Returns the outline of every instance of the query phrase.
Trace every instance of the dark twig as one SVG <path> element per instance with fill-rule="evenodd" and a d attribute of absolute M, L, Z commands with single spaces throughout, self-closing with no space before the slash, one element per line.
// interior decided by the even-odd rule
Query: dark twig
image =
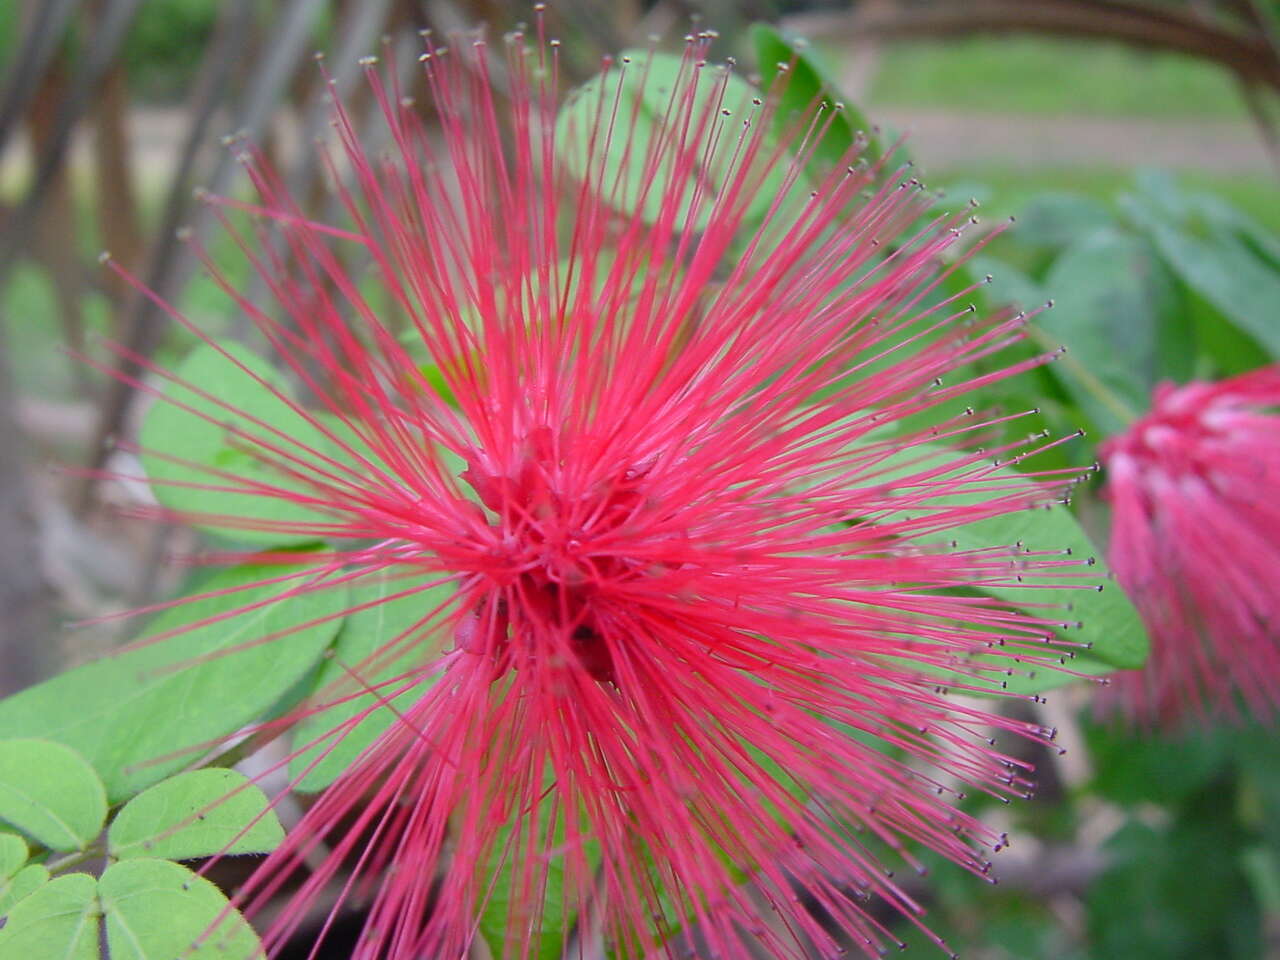
<path fill-rule="evenodd" d="M 252 0 L 238 0 L 237 4 L 226 8 L 205 57 L 188 102 L 187 113 L 190 119 L 176 168 L 172 176 L 160 223 L 148 254 L 145 280 L 152 289 L 159 289 L 172 270 L 180 249 L 174 239 L 175 233 L 189 210 L 193 172 L 201 149 L 209 137 L 209 127 L 218 106 L 222 103 L 238 50 L 242 48 L 252 9 Z M 108 453 L 109 439 L 119 431 L 132 395 L 132 387 L 118 378 L 110 383 L 103 403 L 94 441 L 89 450 L 89 465 L 94 471 L 102 466 Z M 136 295 L 131 301 L 124 326 L 126 333 L 124 341 L 132 356 L 150 356 L 159 344 L 163 323 L 162 314 L 145 298 Z M 93 499 L 94 480 L 90 477 L 84 481 L 78 498 L 80 511 L 86 510 Z M 136 367 L 127 371 L 136 374 Z"/>
<path fill-rule="evenodd" d="M 6 229 L 0 240 L 0 281 L 4 277 L 18 252 L 26 245 L 30 229 L 45 195 L 61 170 L 75 125 L 85 113 L 103 78 L 111 68 L 128 28 L 141 4 L 141 0 L 111 0 L 95 28 L 82 66 L 76 75 L 69 95 L 63 100 L 52 128 L 47 146 L 37 161 L 35 182 L 6 225 Z"/>
<path fill-rule="evenodd" d="M 1248 109 L 1262 141 L 1278 174 L 1280 174 L 1280 138 L 1277 134 L 1275 123 L 1257 86 L 1240 79 L 1238 83 L 1242 97 Z"/>
<path fill-rule="evenodd" d="M 189 213 L 193 235 L 205 231 L 208 220 L 201 207 L 191 208 L 187 202 L 196 154 L 206 141 L 209 123 L 222 98 L 238 53 L 244 49 L 252 3 L 241 0 L 229 13 L 205 60 L 202 80 L 192 100 L 192 119 L 179 168 L 172 182 L 164 220 L 153 244 L 145 283 L 167 301 L 178 299 L 192 271 L 192 259 L 185 246 L 173 241 L 178 225 Z M 308 42 L 309 29 L 320 6 L 320 0 L 291 0 L 277 23 L 272 49 L 250 80 L 236 119 L 236 129 L 251 136 L 262 132 Z M 120 378 L 109 389 L 90 456 L 90 467 L 97 470 L 106 460 L 110 438 L 120 431 L 134 391 Z M 160 343 L 165 319 L 149 299 L 138 297 L 133 306 L 127 344 L 133 356 L 149 358 Z M 220 152 L 208 184 L 213 193 L 226 192 L 237 169 L 229 151 Z M 80 509 L 85 511 L 93 500 L 94 481 L 86 479 L 79 498 Z M 142 364 L 127 360 L 121 365 L 125 380 L 140 373 Z"/>
<path fill-rule="evenodd" d="M 0 146 L 3 146 L 19 118 L 25 115 L 63 35 L 67 23 L 76 6 L 76 0 L 37 0 L 30 5 L 34 10 L 29 26 L 18 47 L 18 54 L 13 62 L 0 104 Z"/>
<path fill-rule="evenodd" d="M 9 695 L 39 679 L 54 624 L 53 595 L 42 575 L 35 513 L 21 455 L 24 445 L 16 419 L 17 406 L 9 368 L 9 357 L 4 342 L 4 327 L 0 324 L 0 449 L 5 453 L 0 458 L 0 542 L 5 546 L 0 552 L 0 676 L 0 695 Z"/>
<path fill-rule="evenodd" d="M 1177 7 L 1112 0 L 951 0 L 924 5 L 868 4 L 852 14 L 822 14 L 803 18 L 805 32 L 890 39 L 958 36 L 981 32 L 1036 32 L 1054 35 L 1116 40 L 1142 48 L 1183 53 L 1222 65 L 1248 83 L 1280 91 L 1280 57 L 1257 29 L 1236 31 Z"/>
<path fill-rule="evenodd" d="M 28 246 L 24 252 L 34 256 L 50 273 L 57 316 L 65 343 L 76 352 L 84 351 L 86 338 L 83 309 L 83 297 L 86 285 L 75 245 L 67 240 L 77 236 L 77 214 L 68 170 L 63 165 L 52 176 L 47 186 L 45 200 L 26 239 Z M 31 103 L 27 116 L 27 128 L 34 151 L 38 155 L 44 154 L 55 132 L 57 105 L 67 96 L 68 80 L 64 64 L 56 61 L 47 71 Z M 72 364 L 74 385 L 81 399 L 87 399 L 93 394 L 89 368 L 81 364 Z"/>

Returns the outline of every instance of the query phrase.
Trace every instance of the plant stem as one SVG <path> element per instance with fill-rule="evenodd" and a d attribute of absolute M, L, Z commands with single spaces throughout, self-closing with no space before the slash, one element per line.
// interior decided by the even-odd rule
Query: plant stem
<path fill-rule="evenodd" d="M 57 874 L 69 868 L 106 855 L 104 850 L 92 845 L 82 851 L 72 853 L 53 861 L 46 863 L 47 868 L 51 874 Z"/>

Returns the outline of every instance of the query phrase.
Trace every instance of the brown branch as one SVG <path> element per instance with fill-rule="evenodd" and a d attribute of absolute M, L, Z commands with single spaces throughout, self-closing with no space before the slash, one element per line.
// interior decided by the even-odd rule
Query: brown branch
<path fill-rule="evenodd" d="M 1277 134 L 1276 126 L 1269 112 L 1259 89 L 1255 86 L 1238 79 L 1238 84 L 1243 98 L 1256 128 L 1277 173 L 1280 173 L 1280 138 Z"/>
<path fill-rule="evenodd" d="M 1137 3 L 1111 2 L 1107 0 L 974 0 L 970 2 L 940 2 L 926 6 L 905 7 L 894 4 L 868 4 L 851 14 L 811 16 L 802 19 L 805 32 L 891 39 L 959 36 L 974 33 L 1031 32 L 1096 39 L 1111 39 L 1142 48 L 1181 53 L 1214 62 L 1232 71 L 1245 82 L 1280 91 L 1280 60 L 1264 36 L 1232 31 L 1187 12 Z"/>
<path fill-rule="evenodd" d="M 64 343 L 78 354 L 84 354 L 86 335 L 82 300 L 85 286 L 74 240 L 77 236 L 77 216 L 69 171 L 63 163 L 49 176 L 44 204 L 34 212 L 32 220 L 34 242 L 28 249 L 48 270 Z M 36 156 L 46 156 L 57 135 L 55 119 L 58 105 L 68 94 L 71 85 L 67 72 L 61 64 L 55 62 L 46 73 L 34 93 L 25 121 Z M 88 368 L 83 363 L 73 362 L 71 368 L 76 389 L 81 399 L 91 397 L 93 390 Z"/>
<path fill-rule="evenodd" d="M 200 206 L 190 211 L 187 202 L 197 152 L 203 143 L 215 110 L 223 101 L 231 69 L 244 70 L 245 26 L 253 5 L 246 0 L 223 5 L 223 19 L 205 57 L 189 111 L 191 120 L 177 171 L 172 179 L 163 222 L 148 259 L 145 285 L 170 303 L 179 299 L 195 264 L 186 246 L 172 240 L 180 218 L 190 213 L 189 229 L 198 240 L 213 221 Z M 286 0 L 274 22 L 273 43 L 256 62 L 247 79 L 246 90 L 234 113 L 235 127 L 253 138 L 261 138 L 272 113 L 310 40 L 310 29 L 320 5 L 319 0 Z M 162 341 L 166 317 L 146 296 L 135 297 L 126 345 L 132 355 L 120 363 L 120 375 L 108 388 L 89 466 L 92 471 L 102 467 L 109 453 L 109 439 L 122 429 L 134 395 L 126 380 L 140 375 L 145 363 Z M 227 193 L 239 169 L 230 150 L 220 151 L 207 185 L 211 194 Z M 93 506 L 94 482 L 88 478 L 77 497 L 81 513 Z"/>
<path fill-rule="evenodd" d="M 22 453 L 25 445 L 16 420 L 17 406 L 13 386 L 9 378 L 9 356 L 2 338 L 4 326 L 0 326 L 0 449 L 5 453 L 0 458 L 0 542 L 5 546 L 0 552 L 0 676 L 0 695 L 10 694 L 36 681 L 44 669 L 54 625 L 53 595 L 41 572 L 37 524 Z"/>
<path fill-rule="evenodd" d="M 133 183 L 131 157 L 127 126 L 128 99 L 123 64 L 118 60 L 103 80 L 92 115 L 94 131 L 94 159 L 97 211 L 101 239 L 105 248 L 130 270 L 138 269 L 142 259 L 144 246 L 138 212 L 139 208 Z M 129 288 L 112 275 L 108 280 L 118 304 L 128 299 Z M 124 323 L 118 307 L 115 336 L 123 338 Z"/>

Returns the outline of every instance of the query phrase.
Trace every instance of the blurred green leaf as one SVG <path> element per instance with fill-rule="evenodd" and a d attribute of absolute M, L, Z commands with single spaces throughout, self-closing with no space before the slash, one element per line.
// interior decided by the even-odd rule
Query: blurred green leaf
<path fill-rule="evenodd" d="M 1127 197 L 1121 201 L 1125 212 L 1151 240 L 1160 255 L 1179 278 L 1220 312 L 1225 321 L 1233 324 L 1267 350 L 1271 359 L 1280 358 L 1280 324 L 1277 320 L 1277 308 L 1280 303 L 1280 271 L 1260 259 L 1246 243 L 1220 226 L 1210 225 L 1198 237 L 1151 202 L 1143 198 Z"/>
<path fill-rule="evenodd" d="M 42 864 L 29 864 L 7 879 L 0 881 L 0 918 L 8 915 L 17 904 L 48 882 L 50 878 L 49 870 Z"/>
<path fill-rule="evenodd" d="M 1179 283 L 1183 305 L 1183 312 L 1191 324 L 1197 351 L 1193 368 L 1188 376 L 1179 379 L 1227 377 L 1252 370 L 1269 362 L 1268 353 L 1255 338 L 1225 319 L 1221 311 L 1184 283 Z"/>
<path fill-rule="evenodd" d="M 726 193 L 738 172 L 735 145 L 742 119 L 761 109 L 752 102 L 763 98 L 761 92 L 724 65 L 707 64 L 697 69 L 680 56 L 644 50 L 625 50 L 618 57 L 614 67 L 570 92 L 556 120 L 556 150 L 561 160 L 577 180 L 587 180 L 604 201 L 627 215 L 636 214 L 646 223 L 655 223 L 673 192 L 680 197 L 677 230 L 698 202 L 697 218 L 690 229 L 701 230 L 708 224 L 715 199 Z M 749 201 L 745 213 L 747 220 L 760 220 L 782 191 L 788 169 L 774 164 Z M 686 152 L 697 158 L 694 171 L 680 184 L 674 184 L 677 156 Z M 680 94 L 692 88 L 694 105 L 689 131 L 679 124 Z M 683 143 L 694 135 L 704 110 L 709 112 L 701 143 Z M 713 136 L 719 138 L 709 165 L 703 163 Z M 645 161 L 655 149 L 660 157 L 655 164 Z M 716 104 L 731 112 L 729 117 L 721 116 Z"/>
<path fill-rule="evenodd" d="M 1256 898 L 1266 913 L 1280 917 L 1280 867 L 1274 851 L 1268 848 L 1259 846 L 1245 851 L 1241 856 L 1241 866 L 1250 883 Z"/>
<path fill-rule="evenodd" d="M 61 877 L 41 886 L 13 906 L 0 933 L 0 957 L 15 960 L 99 960 L 99 924 L 100 912 L 94 877 L 77 873 Z"/>
<path fill-rule="evenodd" d="M 975 275 L 987 275 L 992 278 L 986 288 L 986 299 L 993 307 L 1011 306 L 1021 310 L 1030 310 L 1046 302 L 1048 297 L 1043 287 L 1025 272 L 1007 263 L 979 253 L 970 260 L 970 267 Z"/>
<path fill-rule="evenodd" d="M 370 712 L 336 742 L 330 737 L 290 759 L 289 777 L 299 779 L 293 789 L 305 792 L 318 791 L 336 780 L 396 719 L 396 712 L 422 696 L 439 676 L 404 676 L 423 667 L 424 650 L 440 650 L 438 641 L 431 646 L 425 633 L 435 628 L 422 622 L 455 593 L 452 585 L 430 586 L 439 576 L 424 578 L 380 575 L 353 586 L 351 605 L 377 604 L 349 615 L 335 643 L 332 656 L 323 663 L 316 682 L 314 698 L 320 704 L 334 700 L 344 700 L 303 718 L 294 729 L 293 742 L 295 750 L 331 732 L 364 711 Z M 352 678 L 353 672 L 362 683 L 377 690 L 354 696 L 361 689 Z M 377 699 L 390 697 L 392 702 L 374 707 Z M 389 600 L 385 599 L 409 590 L 415 591 Z M 388 687 L 377 685 L 394 680 Z M 407 686 L 397 697 L 390 696 Z"/>
<path fill-rule="evenodd" d="M 42 735 L 77 749 L 103 777 L 110 802 L 116 803 L 189 764 L 202 753 L 202 746 L 260 718 L 314 666 L 339 629 L 347 601 L 346 585 L 331 585 L 279 599 L 284 594 L 310 581 L 305 566 L 290 564 L 244 565 L 221 572 L 202 585 L 205 596 L 181 604 L 157 616 L 144 637 L 157 637 L 175 630 L 177 635 L 72 669 L 0 702 L 0 736 Z M 257 603 L 264 605 L 207 623 L 201 622 Z M 295 575 L 285 582 L 264 582 Z"/>
<path fill-rule="evenodd" d="M 1161 733 L 1128 728 L 1122 721 L 1100 722 L 1086 719 L 1081 726 L 1095 772 L 1091 787 L 1101 797 L 1128 806 L 1144 803 L 1175 804 L 1202 790 L 1226 772 L 1230 763 L 1229 740 L 1211 728 L 1190 731 L 1174 740 Z"/>
<path fill-rule="evenodd" d="M 51 850 L 76 851 L 85 849 L 98 836 L 105 819 L 107 807 L 103 784 L 94 770 L 76 751 L 59 743 L 35 739 L 0 740 L 0 818 Z"/>
<path fill-rule="evenodd" d="M 1251 960 L 1262 955 L 1259 921 L 1248 883 L 1232 851 L 1243 839 L 1221 812 L 1230 813 L 1230 804 L 1221 804 L 1221 794 L 1208 795 L 1165 830 L 1130 821 L 1106 843 L 1114 864 L 1093 883 L 1086 897 L 1092 960 L 1129 960 L 1136 955 L 1151 960 Z"/>
<path fill-rule="evenodd" d="M 573 927 L 583 892 L 566 889 L 569 872 L 566 866 L 566 856 L 582 857 L 588 876 L 576 876 L 577 882 L 586 882 L 599 858 L 598 846 L 580 832 L 571 836 L 565 825 L 566 814 L 559 806 L 559 793 L 552 787 L 536 810 L 537 816 L 523 810 L 514 822 L 508 821 L 497 831 L 489 869 L 488 900 L 479 918 L 479 929 L 494 957 L 527 956 L 545 960 L 560 960 Z M 571 854 L 565 848 L 571 842 L 585 845 L 580 853 Z M 545 884 L 539 906 L 536 887 L 545 870 Z M 528 933 L 531 941 L 527 953 L 522 952 L 523 938 Z"/>
<path fill-rule="evenodd" d="M 1116 218 L 1100 201 L 1081 194 L 1051 191 L 1036 196 L 1025 205 L 1012 232 L 1012 238 L 1017 244 L 1059 251 L 1097 232 L 1115 226 Z"/>
<path fill-rule="evenodd" d="M 178 101 L 194 82 L 199 60 L 192 51 L 206 49 L 217 25 L 219 0 L 161 0 L 141 4 L 132 28 L 126 38 L 123 62 L 128 64 L 128 74 L 131 90 L 140 90 L 149 97 L 159 96 L 169 101 Z"/>
<path fill-rule="evenodd" d="M 1238 817 L 1242 824 L 1255 831 L 1273 854 L 1280 858 L 1280 766 L 1275 761 L 1275 731 L 1267 719 L 1252 724 L 1240 725 L 1231 731 L 1228 744 L 1234 755 L 1240 800 Z"/>
<path fill-rule="evenodd" d="M 841 164 L 859 133 L 864 133 L 866 145 L 859 155 L 869 163 L 875 163 L 882 155 L 882 147 L 872 125 L 860 110 L 839 92 L 838 86 L 821 66 L 806 43 L 787 36 L 774 27 L 762 22 L 751 25 L 749 36 L 754 49 L 763 87 L 769 94 L 779 73 L 784 70 L 789 74 L 781 91 L 774 124 L 780 135 L 801 118 L 808 118 L 820 102 L 826 108 L 819 119 L 820 124 L 830 119 L 828 129 L 813 149 L 813 157 L 830 168 Z M 843 106 L 833 114 L 829 112 L 836 104 Z M 802 141 L 798 140 L 792 145 L 798 149 Z"/>
<path fill-rule="evenodd" d="M 213 883 L 178 864 L 163 860 L 138 859 L 121 862 L 108 867 L 97 883 L 111 960 L 257 960 L 265 955 L 254 931 Z"/>
<path fill-rule="evenodd" d="M 223 854 L 264 853 L 276 848 L 283 838 L 283 830 L 263 791 L 242 774 L 230 769 L 212 768 L 180 773 L 145 790 L 127 803 L 116 816 L 108 832 L 108 852 L 118 860 L 147 857 L 181 860 Z"/>
<path fill-rule="evenodd" d="M 281 373 L 237 343 L 228 341 L 217 347 L 200 343 L 174 371 L 177 382 L 169 382 L 145 416 L 140 433 L 142 459 L 157 499 L 166 507 L 192 518 L 193 525 L 236 541 L 276 545 L 316 542 L 316 535 L 250 529 L 228 524 L 220 518 L 288 524 L 327 524 L 333 519 L 295 499 L 316 496 L 309 484 L 291 473 L 308 469 L 294 461 L 301 459 L 318 470 L 331 470 L 323 458 L 335 455 L 331 441 L 288 402 L 289 391 Z"/>
<path fill-rule="evenodd" d="M 1162 318 L 1174 304 L 1172 288 L 1159 263 L 1144 242 L 1109 228 L 1091 234 L 1070 245 L 1050 269 L 1044 285 L 1056 301 L 1053 308 L 1039 314 L 1034 321 L 1047 339 L 1067 347 L 1068 353 L 1053 369 L 1090 420 L 1110 434 L 1122 430 L 1132 417 L 1145 410 L 1160 371 L 1159 341 Z"/>
<path fill-rule="evenodd" d="M 1275 270 L 1280 270 L 1280 237 L 1224 198 L 1201 190 L 1186 190 L 1169 172 L 1157 169 L 1143 169 L 1134 176 L 1135 194 L 1121 196 L 1120 204 L 1141 226 L 1153 215 L 1203 240 L 1213 235 L 1229 235 L 1241 241 L 1266 265 Z"/>
<path fill-rule="evenodd" d="M 29 852 L 26 842 L 20 836 L 10 833 L 0 833 L 0 881 L 10 877 L 28 860 Z"/>

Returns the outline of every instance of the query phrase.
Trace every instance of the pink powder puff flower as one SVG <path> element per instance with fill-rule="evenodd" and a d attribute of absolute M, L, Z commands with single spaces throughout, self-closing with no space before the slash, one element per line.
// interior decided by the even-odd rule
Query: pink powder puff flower
<path fill-rule="evenodd" d="M 1271 719 L 1280 700 L 1280 476 L 1280 366 L 1270 366 L 1214 383 L 1162 384 L 1154 392 L 1151 411 L 1100 448 L 1106 472 L 1106 493 L 1113 510 L 1109 560 L 1119 580 L 1132 596 L 1152 636 L 1152 653 L 1144 670 L 1117 674 L 1102 701 L 1105 709 L 1122 711 L 1139 722 L 1175 725 L 1190 719 L 1255 717 Z"/>
<path fill-rule="evenodd" d="M 329 749 L 369 712 L 393 701 L 397 720 L 326 790 L 236 897 L 250 915 L 272 907 L 265 943 L 274 952 L 332 899 L 367 910 L 357 960 L 461 957 L 481 937 L 481 916 L 504 916 L 489 945 L 501 957 L 540 956 L 594 930 L 621 956 L 667 955 L 683 930 L 689 956 L 745 957 L 749 942 L 780 958 L 895 942 L 871 898 L 921 924 L 921 908 L 893 879 L 885 858 L 919 866 L 912 849 L 928 848 L 983 876 L 1004 838 L 954 806 L 966 787 L 1005 797 L 1028 794 L 1027 765 L 995 746 L 1000 732 L 1047 740 L 1052 731 L 1001 715 L 997 702 L 953 694 L 998 690 L 1008 673 L 1057 664 L 1063 648 L 1046 646 L 1061 610 L 1020 608 L 980 592 L 987 585 L 1066 583 L 1080 562 L 1003 543 L 966 551 L 949 544 L 953 528 L 1060 500 L 1071 473 L 1008 475 L 990 459 L 1018 461 L 1042 441 L 965 453 L 998 423 L 963 407 L 977 389 L 1046 361 L 1040 356 L 972 373 L 1022 337 L 1023 317 L 976 318 L 965 297 L 939 295 L 945 259 L 970 217 L 937 215 L 920 185 L 855 163 L 797 188 L 822 113 L 776 140 L 772 100 L 736 102 L 728 73 L 706 63 L 708 37 L 691 38 L 674 85 L 656 91 L 643 58 L 616 63 L 595 91 L 591 123 L 558 127 L 555 47 L 509 37 L 499 100 L 483 44 L 423 58 L 439 125 L 428 130 L 407 98 L 368 73 L 394 138 L 390 157 L 366 156 L 341 106 L 334 108 L 341 151 L 330 167 L 350 223 L 340 228 L 308 220 L 253 157 L 246 161 L 263 201 L 249 209 L 277 239 L 248 249 L 279 306 L 268 312 L 221 279 L 317 405 L 306 407 L 271 388 L 309 428 L 295 433 L 241 414 L 228 429 L 259 470 L 209 469 L 209 488 L 241 490 L 279 508 L 189 520 L 330 543 L 306 589 L 384 576 L 423 596 L 420 618 L 293 717 L 376 691 L 378 702 L 300 749 Z M 367 254 L 387 312 L 375 308 L 338 254 Z M 659 124 L 640 105 L 658 93 L 667 105 Z M 574 166 L 561 158 L 568 140 L 588 159 Z M 257 369 L 210 340 L 247 377 Z M 235 415 L 236 396 L 206 398 Z M 621 198 L 627 176 L 642 195 Z M 245 205 L 210 197 L 216 211 Z"/>

